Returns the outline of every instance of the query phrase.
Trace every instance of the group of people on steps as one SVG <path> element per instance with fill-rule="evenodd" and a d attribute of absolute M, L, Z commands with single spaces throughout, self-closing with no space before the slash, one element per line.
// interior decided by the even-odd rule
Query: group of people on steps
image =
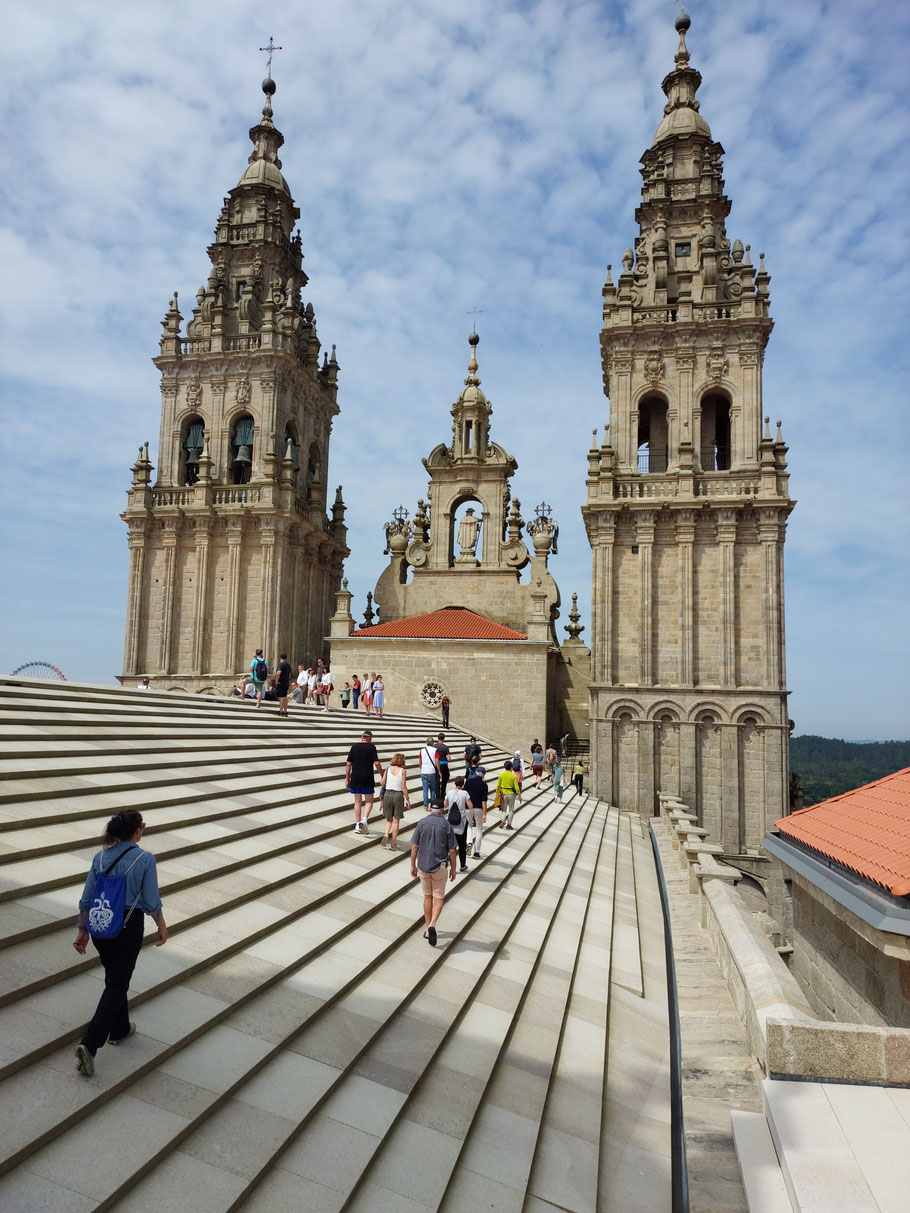
<path fill-rule="evenodd" d="M 75 1050 L 77 1071 L 88 1078 L 94 1074 L 96 1052 L 106 1044 L 118 1046 L 137 1031 L 129 1017 L 128 988 L 143 941 L 145 915 L 151 916 L 157 927 L 157 947 L 167 943 L 168 933 L 158 886 L 155 856 L 140 846 L 146 826 L 139 810 L 125 809 L 113 815 L 104 830 L 102 850 L 94 856 L 80 900 L 73 947 L 83 956 L 91 939 L 104 966 L 104 988 L 93 1016 Z M 422 886 L 426 940 L 434 947 L 447 884 L 469 870 L 466 859 L 482 860 L 484 829 L 490 807 L 500 810 L 499 826 L 510 831 L 527 769 L 520 750 L 502 764 L 491 794 L 480 743 L 471 735 L 459 760 L 441 733 L 428 737 L 418 756 L 422 797 L 426 813 L 411 834 L 410 873 Z M 345 785 L 353 797 L 355 834 L 368 835 L 368 821 L 376 793 L 375 774 L 379 776 L 379 793 L 385 824 L 381 845 L 396 852 L 403 814 L 411 805 L 405 754 L 396 751 L 384 769 L 369 730 L 364 730 L 360 741 L 351 746 L 345 765 Z M 538 789 L 549 778 L 556 798 L 562 799 L 566 738 L 544 750 L 536 738 L 530 748 L 530 775 Z M 355 678 L 350 697 L 382 716 L 384 687 L 380 674 Z M 275 677 L 280 715 L 287 715 L 291 670 L 286 654 L 281 654 Z M 249 670 L 259 705 L 269 671 L 261 650 L 257 650 Z M 320 671 L 299 669 L 297 687 L 331 686 L 329 669 L 319 661 Z M 582 759 L 575 763 L 573 782 L 581 795 L 586 767 Z M 460 771 L 450 779 L 453 765 Z M 329 692 L 323 692 L 326 711 Z"/>

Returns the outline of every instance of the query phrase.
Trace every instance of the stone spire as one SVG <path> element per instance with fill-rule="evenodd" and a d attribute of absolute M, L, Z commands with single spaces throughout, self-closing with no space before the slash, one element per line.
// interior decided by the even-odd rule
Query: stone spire
<path fill-rule="evenodd" d="M 700 106 L 695 96 L 702 80 L 700 73 L 689 66 L 689 54 L 684 37 L 692 22 L 689 16 L 683 9 L 676 19 L 675 26 L 680 38 L 678 48 L 674 57 L 675 69 L 663 79 L 662 88 L 667 98 L 663 118 L 655 134 L 654 146 L 670 136 L 688 133 L 697 133 L 710 139 L 711 133 L 709 125 L 699 113 Z"/>
<path fill-rule="evenodd" d="M 452 407 L 453 427 L 452 459 L 458 463 L 475 463 L 484 461 L 488 455 L 489 437 L 489 421 L 492 414 L 492 407 L 480 387 L 481 380 L 478 375 L 477 348 L 480 338 L 474 330 L 468 338 L 470 350 L 467 376 L 464 381 L 465 387 Z"/>

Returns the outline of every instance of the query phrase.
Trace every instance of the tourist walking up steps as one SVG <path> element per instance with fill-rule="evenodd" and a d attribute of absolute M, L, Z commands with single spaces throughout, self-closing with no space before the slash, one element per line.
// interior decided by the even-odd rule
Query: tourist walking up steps
<path fill-rule="evenodd" d="M 420 774 L 422 786 L 424 808 L 428 806 L 431 801 L 439 795 L 439 761 L 435 743 L 432 737 L 428 737 L 425 745 L 420 750 Z"/>
<path fill-rule="evenodd" d="M 435 746 L 438 761 L 439 779 L 438 793 L 440 797 L 445 798 L 449 775 L 449 766 L 450 748 L 445 741 L 445 733 L 439 732 Z"/>
<path fill-rule="evenodd" d="M 456 872 L 456 837 L 444 814 L 443 801 L 437 798 L 428 807 L 427 815 L 417 823 L 412 837 L 411 854 L 411 876 L 415 879 L 419 878 L 422 891 L 425 925 L 424 937 L 430 945 L 435 947 L 437 943 L 437 924 L 442 910 L 447 880 L 455 881 Z"/>
<path fill-rule="evenodd" d="M 278 696 L 279 716 L 288 717 L 288 700 L 291 674 L 292 670 L 286 654 L 282 652 L 276 671 L 276 687 Z"/>
<path fill-rule="evenodd" d="M 75 1050 L 77 1070 L 87 1077 L 93 1076 L 95 1055 L 106 1043 L 118 1045 L 136 1032 L 136 1025 L 129 1020 L 127 996 L 131 977 L 142 945 L 145 913 L 154 918 L 158 928 L 157 946 L 164 945 L 168 938 L 158 886 L 155 856 L 138 846 L 145 828 L 141 813 L 129 808 L 112 816 L 106 826 L 102 850 L 95 855 L 80 899 L 75 948 L 81 954 L 85 953 L 90 935 L 99 954 L 105 974 L 105 987 L 92 1019 Z"/>
<path fill-rule="evenodd" d="M 579 757 L 574 764 L 573 773 L 573 781 L 579 796 L 583 795 L 583 782 L 586 771 L 584 761 Z"/>
<path fill-rule="evenodd" d="M 483 827 L 486 821 L 489 789 L 484 777 L 486 773 L 484 766 L 479 766 L 473 776 L 465 782 L 465 787 L 472 807 L 467 810 L 467 821 L 471 836 L 468 842 L 468 852 L 475 860 L 482 858 L 482 849 Z"/>
<path fill-rule="evenodd" d="M 521 786 L 515 775 L 511 761 L 505 760 L 503 771 L 499 774 L 497 782 L 497 789 L 501 802 L 502 817 L 499 824 L 508 830 L 512 830 L 512 819 L 514 814 L 516 797 L 520 803 L 521 797 Z"/>
<path fill-rule="evenodd" d="M 444 803 L 447 810 L 447 819 L 455 834 L 459 857 L 460 870 L 463 874 L 469 870 L 466 863 L 466 850 L 468 837 L 467 830 L 467 812 L 472 806 L 468 793 L 464 790 L 465 780 L 463 776 L 457 776 L 455 780 L 455 786 L 444 799 Z"/>
<path fill-rule="evenodd" d="M 392 850 L 399 850 L 397 843 L 400 825 L 405 809 L 410 807 L 405 758 L 403 754 L 397 752 L 392 757 L 381 780 L 383 813 L 385 817 L 385 830 L 380 844 Z"/>
<path fill-rule="evenodd" d="M 345 776 L 345 786 L 354 797 L 354 833 L 361 835 L 368 835 L 368 821 L 374 798 L 374 768 L 382 777 L 383 771 L 376 748 L 372 740 L 372 732 L 367 730 L 362 733 L 361 742 L 352 744 L 346 761 Z"/>
<path fill-rule="evenodd" d="M 555 795 L 558 800 L 562 800 L 563 792 L 563 788 L 564 768 L 561 760 L 557 760 L 553 768 L 553 790 Z"/>
<path fill-rule="evenodd" d="M 257 648 L 250 664 L 250 673 L 249 680 L 255 688 L 257 705 L 257 710 L 261 705 L 264 685 L 268 677 L 269 667 L 263 656 L 262 648 Z"/>

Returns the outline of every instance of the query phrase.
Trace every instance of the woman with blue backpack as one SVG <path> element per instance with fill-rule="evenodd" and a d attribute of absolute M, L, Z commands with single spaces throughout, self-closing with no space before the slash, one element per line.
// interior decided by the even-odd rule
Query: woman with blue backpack
<path fill-rule="evenodd" d="M 129 1020 L 127 996 L 130 981 L 143 941 L 145 913 L 154 918 L 158 928 L 157 946 L 164 944 L 168 938 L 158 886 L 155 856 L 139 847 L 145 826 L 140 811 L 129 809 L 113 815 L 107 825 L 103 840 L 103 849 L 94 856 L 80 901 L 74 949 L 84 955 L 90 936 L 100 956 L 105 973 L 105 987 L 93 1017 L 75 1051 L 78 1071 L 88 1077 L 93 1076 L 95 1054 L 106 1043 L 117 1045 L 136 1032 L 136 1025 Z"/>

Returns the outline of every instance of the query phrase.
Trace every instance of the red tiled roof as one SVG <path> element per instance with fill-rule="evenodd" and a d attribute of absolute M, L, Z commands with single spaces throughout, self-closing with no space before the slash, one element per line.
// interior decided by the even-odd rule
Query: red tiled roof
<path fill-rule="evenodd" d="M 447 607 L 429 613 L 380 624 L 355 631 L 353 637 L 435 638 L 456 639 L 505 640 L 509 641 L 526 640 L 525 634 L 499 624 L 467 608 Z"/>
<path fill-rule="evenodd" d="M 798 841 L 899 896 L 910 896 L 910 767 L 872 783 L 809 807 L 777 821 L 776 826 L 782 835 Z"/>

